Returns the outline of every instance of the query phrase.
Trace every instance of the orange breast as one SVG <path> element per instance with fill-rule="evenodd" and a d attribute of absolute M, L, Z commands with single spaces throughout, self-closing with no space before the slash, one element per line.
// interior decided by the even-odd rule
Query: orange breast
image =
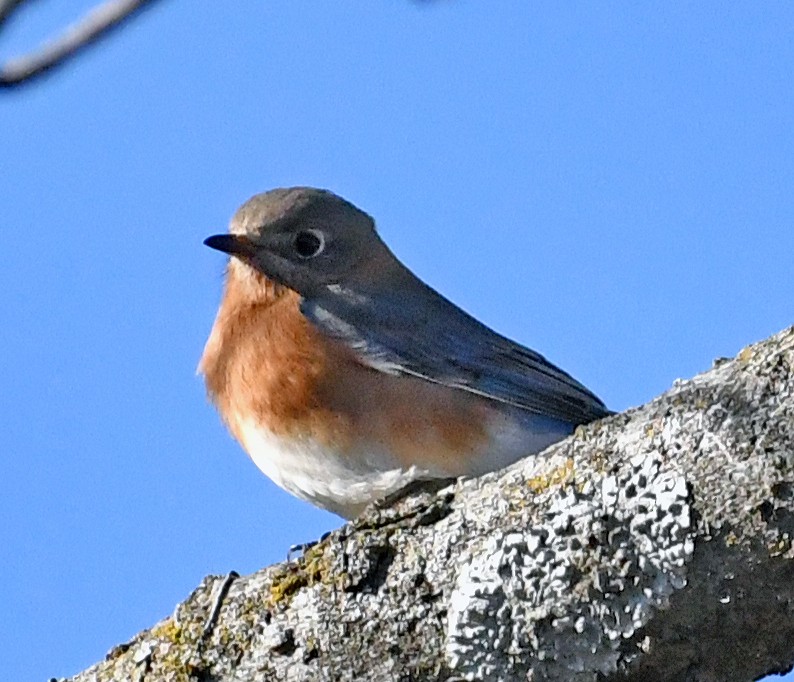
<path fill-rule="evenodd" d="M 476 396 L 411 377 L 388 375 L 360 364 L 351 350 L 321 335 L 300 313 L 298 294 L 284 289 L 253 302 L 235 290 L 230 282 L 200 365 L 209 392 L 235 436 L 240 440 L 237 426 L 242 419 L 252 419 L 278 437 L 309 438 L 329 448 L 329 456 L 361 456 L 362 448 L 370 447 L 389 452 L 406 468 L 414 464 L 452 477 L 471 471 L 470 462 L 488 446 L 487 422 L 490 410 L 485 400 Z"/>

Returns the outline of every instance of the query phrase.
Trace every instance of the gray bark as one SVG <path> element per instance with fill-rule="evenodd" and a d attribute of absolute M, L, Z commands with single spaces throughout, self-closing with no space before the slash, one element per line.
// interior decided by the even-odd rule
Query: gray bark
<path fill-rule="evenodd" d="M 244 578 L 209 576 L 168 618 L 110 652 L 106 660 L 75 677 L 74 681 L 103 680 L 567 680 L 742 681 L 789 669 L 794 659 L 794 326 L 687 381 L 642 407 L 578 429 L 571 438 L 508 469 L 432 492 L 421 492 L 387 509 L 373 509 L 332 534 L 297 561 L 271 566 Z"/>

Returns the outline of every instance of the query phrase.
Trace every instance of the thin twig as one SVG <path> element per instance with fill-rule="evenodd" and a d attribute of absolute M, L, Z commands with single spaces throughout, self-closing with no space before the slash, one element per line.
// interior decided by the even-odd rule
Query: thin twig
<path fill-rule="evenodd" d="M 231 571 L 218 586 L 211 611 L 205 623 L 202 634 L 202 640 L 206 639 L 212 632 L 217 622 L 220 612 L 221 607 L 228 591 L 235 579 L 239 578 L 239 574 L 235 571 Z"/>
<path fill-rule="evenodd" d="M 76 23 L 69 27 L 59 36 L 50 42 L 46 43 L 37 50 L 18 58 L 10 59 L 0 70 L 0 87 L 12 87 L 28 81 L 62 64 L 81 50 L 106 35 L 112 30 L 143 9 L 153 4 L 157 0 L 109 0 L 90 11 Z M 22 0 L 0 0 L 0 23 L 19 5 Z"/>
<path fill-rule="evenodd" d="M 0 27 L 5 22 L 18 6 L 26 0 L 0 0 Z"/>

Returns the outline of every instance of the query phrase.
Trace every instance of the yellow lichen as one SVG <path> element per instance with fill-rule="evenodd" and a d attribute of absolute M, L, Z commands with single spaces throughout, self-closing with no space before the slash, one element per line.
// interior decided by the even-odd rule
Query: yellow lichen
<path fill-rule="evenodd" d="M 739 539 L 737 535 L 732 531 L 726 535 L 725 540 L 725 544 L 727 547 L 731 547 L 735 546 L 739 543 Z"/>
<path fill-rule="evenodd" d="M 174 644 L 180 644 L 184 643 L 183 631 L 181 626 L 174 622 L 171 617 L 152 630 L 152 634 L 159 639 L 164 639 Z"/>
<path fill-rule="evenodd" d="M 771 557 L 778 557 L 789 553 L 792 548 L 792 543 L 787 533 L 782 535 L 777 541 L 769 544 L 768 549 Z"/>
<path fill-rule="evenodd" d="M 569 482 L 573 479 L 574 465 L 573 458 L 567 458 L 562 466 L 556 467 L 545 473 L 530 478 L 527 482 L 528 487 L 535 493 L 539 493 L 543 492 L 552 486 Z"/>
<path fill-rule="evenodd" d="M 295 562 L 286 566 L 284 570 L 274 575 L 270 587 L 270 605 L 276 605 L 285 600 L 290 600 L 302 587 L 310 587 L 319 583 L 327 583 L 330 566 L 324 550 L 320 545 L 315 545 L 304 552 L 303 556 Z"/>

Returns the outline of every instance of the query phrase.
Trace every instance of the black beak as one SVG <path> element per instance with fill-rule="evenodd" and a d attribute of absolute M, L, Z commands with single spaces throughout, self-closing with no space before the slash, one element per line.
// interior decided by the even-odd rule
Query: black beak
<path fill-rule="evenodd" d="M 231 255 L 246 256 L 254 255 L 255 247 L 246 237 L 230 234 L 221 234 L 211 236 L 205 239 L 203 243 L 207 246 L 211 248 Z"/>

